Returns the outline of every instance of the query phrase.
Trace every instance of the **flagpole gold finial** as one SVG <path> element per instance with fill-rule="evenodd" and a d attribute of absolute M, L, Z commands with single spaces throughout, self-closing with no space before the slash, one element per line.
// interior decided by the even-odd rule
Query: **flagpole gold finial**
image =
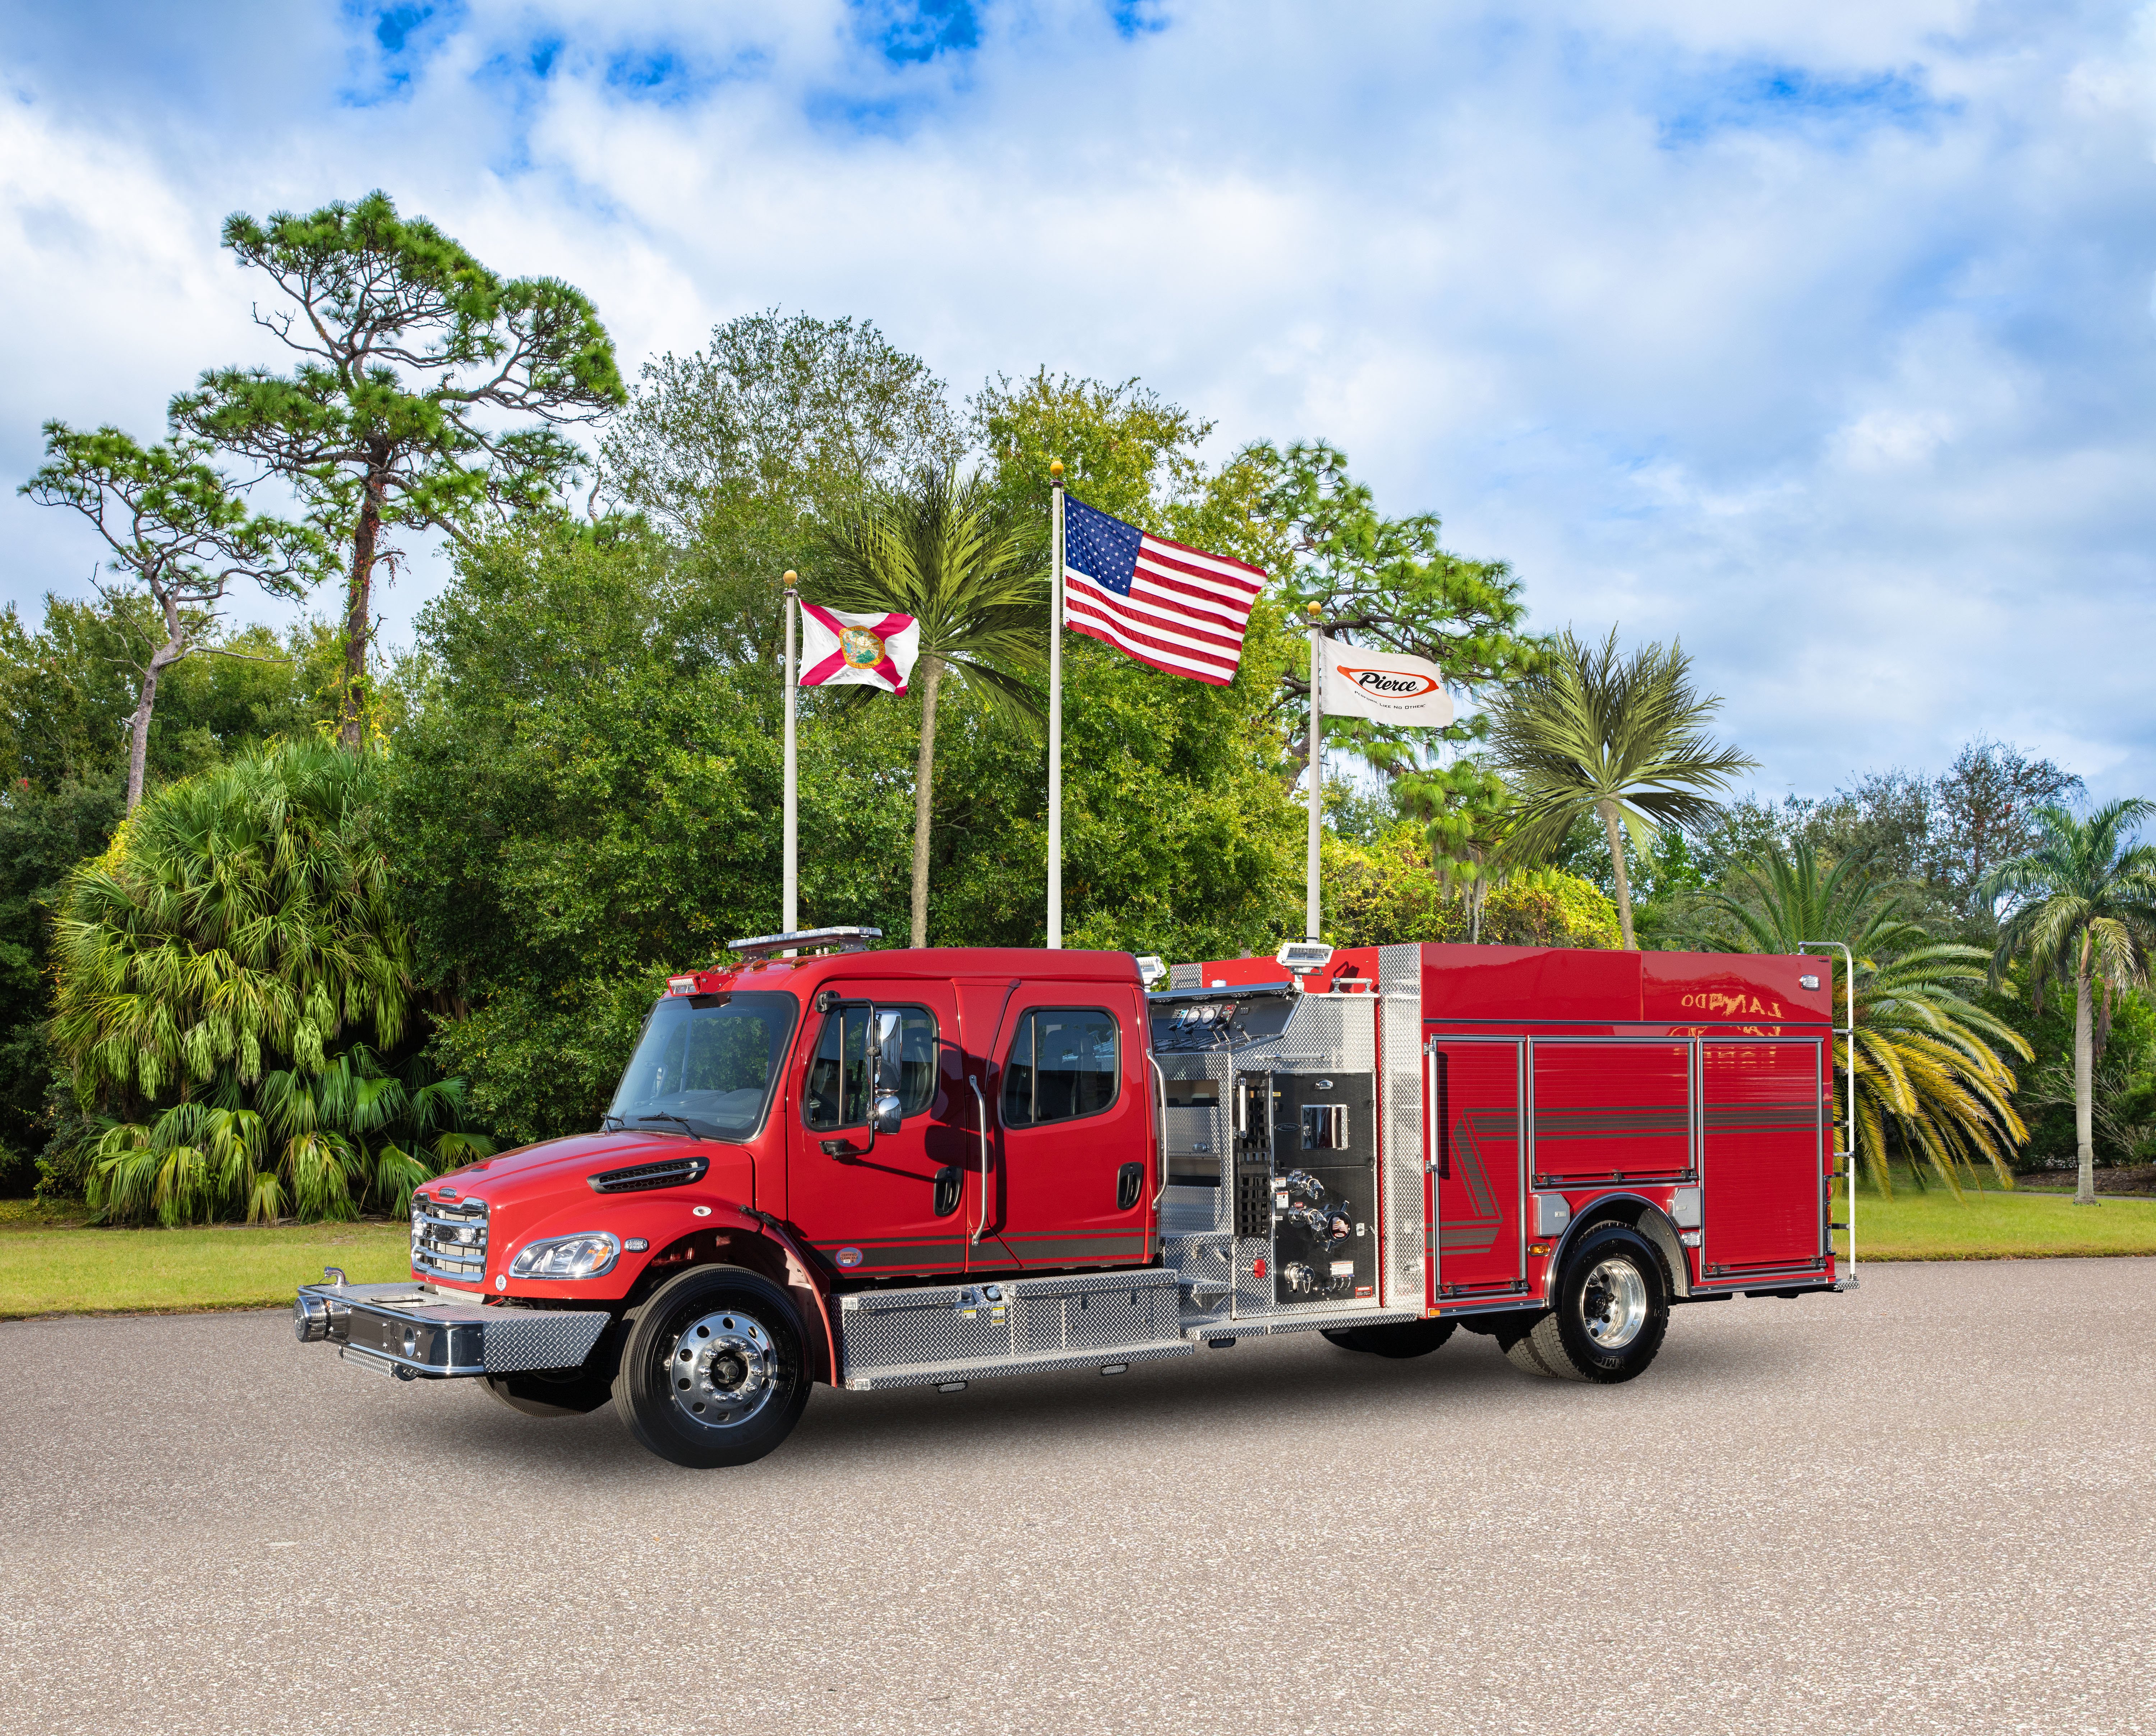
<path fill-rule="evenodd" d="M 1050 478 L 1053 484 L 1060 484 L 1065 473 L 1065 467 L 1060 459 L 1052 460 L 1049 468 Z"/>
<path fill-rule="evenodd" d="M 789 570 L 783 574 L 783 584 L 789 591 L 794 589 L 798 581 L 798 576 L 795 571 Z"/>
<path fill-rule="evenodd" d="M 1322 611 L 1320 604 L 1314 601 L 1307 604 L 1307 612 L 1312 626 L 1316 627 L 1318 623 Z"/>

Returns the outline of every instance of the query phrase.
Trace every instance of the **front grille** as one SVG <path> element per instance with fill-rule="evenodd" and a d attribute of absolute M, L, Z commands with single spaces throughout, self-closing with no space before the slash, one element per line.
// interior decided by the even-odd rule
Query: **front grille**
<path fill-rule="evenodd" d="M 603 1194 L 657 1189 L 690 1184 L 702 1179 L 709 1166 L 707 1159 L 700 1156 L 657 1161 L 594 1174 L 587 1179 L 592 1190 Z"/>
<path fill-rule="evenodd" d="M 486 1202 L 478 1200 L 449 1201 L 415 1198 L 413 1204 L 412 1256 L 413 1268 L 422 1273 L 473 1283 L 483 1280 L 485 1273 L 488 1229 Z"/>

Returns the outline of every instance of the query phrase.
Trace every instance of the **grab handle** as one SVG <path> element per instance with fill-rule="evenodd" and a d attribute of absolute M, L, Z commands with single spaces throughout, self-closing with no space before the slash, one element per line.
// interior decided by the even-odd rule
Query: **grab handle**
<path fill-rule="evenodd" d="M 968 1076 L 968 1082 L 976 1098 L 980 1145 L 981 1205 L 979 1220 L 971 1234 L 971 1245 L 978 1246 L 985 1234 L 989 1185 L 989 1149 L 986 1101 L 977 1076 Z"/>
<path fill-rule="evenodd" d="M 1156 1090 L 1156 1107 L 1157 1154 L 1159 1168 L 1159 1183 L 1152 1201 L 1153 1208 L 1158 1208 L 1168 1181 L 1168 1155 L 1166 1149 L 1165 1096 L 1164 1073 L 1155 1057 L 1148 1052 L 1147 1059 L 1152 1074 Z"/>

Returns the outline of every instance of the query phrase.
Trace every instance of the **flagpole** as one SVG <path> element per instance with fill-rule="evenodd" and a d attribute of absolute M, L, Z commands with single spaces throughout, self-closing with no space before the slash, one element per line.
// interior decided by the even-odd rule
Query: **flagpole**
<path fill-rule="evenodd" d="M 1062 890 L 1060 656 L 1065 559 L 1065 502 L 1062 463 L 1058 459 L 1050 463 L 1051 504 L 1051 617 L 1050 638 L 1050 702 L 1049 705 L 1047 858 L 1048 885 L 1046 944 L 1049 949 L 1062 948 Z"/>
<path fill-rule="evenodd" d="M 798 772 L 796 720 L 798 681 L 796 628 L 798 574 L 789 569 L 783 576 L 784 592 L 783 602 L 784 679 L 783 836 L 783 842 L 782 932 L 792 934 L 798 929 Z"/>
<path fill-rule="evenodd" d="M 1308 763 L 1309 776 L 1306 940 L 1315 944 L 1320 939 L 1320 851 L 1322 796 L 1322 666 L 1321 611 L 1318 602 L 1309 603 L 1311 665 Z"/>

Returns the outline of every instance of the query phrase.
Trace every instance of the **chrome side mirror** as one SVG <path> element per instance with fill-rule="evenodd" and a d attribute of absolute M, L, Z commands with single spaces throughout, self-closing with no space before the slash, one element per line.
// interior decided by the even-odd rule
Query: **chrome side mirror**
<path fill-rule="evenodd" d="M 874 1043 L 870 1129 L 875 1134 L 896 1134 L 901 1129 L 902 1103 L 899 1092 L 903 1070 L 903 1014 L 896 1011 L 873 1010 L 870 1018 Z"/>

